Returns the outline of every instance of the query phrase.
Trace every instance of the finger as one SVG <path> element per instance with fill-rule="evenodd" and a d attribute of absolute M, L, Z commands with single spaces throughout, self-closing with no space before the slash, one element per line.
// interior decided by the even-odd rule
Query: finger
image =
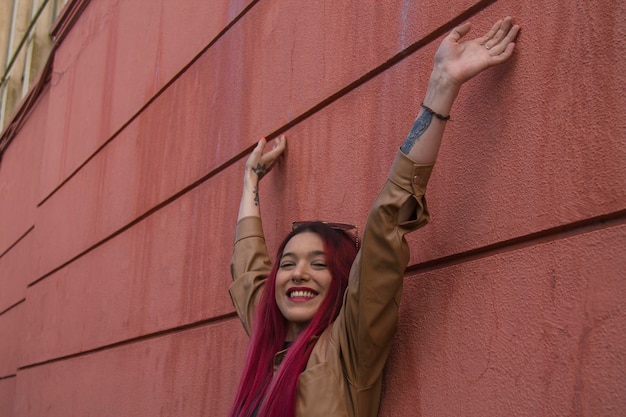
<path fill-rule="evenodd" d="M 250 154 L 246 162 L 247 167 L 252 165 L 261 158 L 262 152 L 266 145 L 266 140 L 265 138 L 261 138 L 253 150 Z"/>
<path fill-rule="evenodd" d="M 284 150 L 284 146 L 280 146 L 276 145 L 273 149 L 266 153 L 263 157 L 264 160 L 269 162 L 272 163 L 282 154 Z"/>
<path fill-rule="evenodd" d="M 449 39 L 454 41 L 457 42 L 470 31 L 471 27 L 472 26 L 470 22 L 467 22 L 453 29 L 451 33 L 448 36 Z"/>
<path fill-rule="evenodd" d="M 478 41 L 482 44 L 486 44 L 489 40 L 493 38 L 499 29 L 502 23 L 502 20 L 498 20 L 486 34 L 478 39 Z"/>
<path fill-rule="evenodd" d="M 511 29 L 507 35 L 505 39 L 505 42 L 510 43 L 514 41 L 516 39 L 521 27 L 518 25 L 514 25 Z"/>
<path fill-rule="evenodd" d="M 283 153 L 285 149 L 286 143 L 284 135 L 281 135 L 275 142 L 273 148 L 268 152 L 262 156 L 261 161 L 264 164 L 270 169 L 273 166 Z"/>
<path fill-rule="evenodd" d="M 281 135 L 280 137 L 275 140 L 272 149 L 268 154 L 276 155 L 276 156 L 281 154 L 284 150 L 286 145 L 286 143 L 284 135 Z"/>
<path fill-rule="evenodd" d="M 511 27 L 511 19 L 512 18 L 508 17 L 503 20 L 501 25 L 499 29 L 497 31 L 490 43 L 492 43 L 492 46 L 498 44 L 508 33 Z"/>
<path fill-rule="evenodd" d="M 507 60 L 511 56 L 513 52 L 515 47 L 515 43 L 509 43 L 506 47 L 503 52 L 499 54 L 492 57 L 491 59 L 491 63 L 492 65 L 496 65 L 501 63 Z"/>
<path fill-rule="evenodd" d="M 281 149 L 281 153 L 283 149 L 284 150 L 286 143 L 286 139 L 284 134 L 282 135 L 280 135 L 275 142 L 274 147 L 274 149 L 278 149 L 277 148 Z"/>
<path fill-rule="evenodd" d="M 514 25 L 510 27 L 505 37 L 496 44 L 490 48 L 490 52 L 494 55 L 498 55 L 502 53 L 507 49 L 508 45 L 514 42 L 520 29 L 520 25 Z"/>

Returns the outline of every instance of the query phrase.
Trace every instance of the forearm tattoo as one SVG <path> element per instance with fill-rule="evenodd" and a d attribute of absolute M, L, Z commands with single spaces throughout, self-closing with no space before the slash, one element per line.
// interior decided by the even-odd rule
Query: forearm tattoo
<path fill-rule="evenodd" d="M 259 199 L 259 191 L 258 184 L 253 191 L 254 195 L 254 203 L 257 208 L 260 204 Z"/>
<path fill-rule="evenodd" d="M 252 171 L 258 176 L 259 180 L 269 171 L 269 168 L 265 165 L 258 163 L 257 166 L 252 168 Z"/>
<path fill-rule="evenodd" d="M 419 117 L 416 120 L 409 134 L 400 149 L 404 154 L 408 154 L 415 144 L 420 138 L 423 133 L 429 126 L 432 120 L 433 114 L 427 111 L 423 111 Z"/>

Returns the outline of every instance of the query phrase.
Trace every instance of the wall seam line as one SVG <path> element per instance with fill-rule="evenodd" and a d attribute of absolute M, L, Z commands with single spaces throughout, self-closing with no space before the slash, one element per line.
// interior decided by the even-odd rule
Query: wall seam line
<path fill-rule="evenodd" d="M 408 267 L 405 273 L 424 273 L 491 256 L 495 254 L 509 252 L 534 245 L 557 240 L 564 237 L 571 237 L 609 228 L 626 223 L 626 210 L 620 210 L 615 212 L 555 227 L 538 232 L 507 240 L 435 260 L 422 263 Z M 87 350 L 18 367 L 18 371 L 24 370 L 107 350 L 169 335 L 179 333 L 209 325 L 227 321 L 237 317 L 236 311 L 222 315 L 175 327 L 139 336 Z M 11 377 L 11 375 L 0 379 Z M 16 304 L 20 304 L 23 300 Z"/>
<path fill-rule="evenodd" d="M 491 244 L 409 266 L 405 273 L 425 273 L 484 258 L 558 240 L 606 229 L 624 224 L 626 224 L 626 209 L 613 212 L 553 227 Z"/>
<path fill-rule="evenodd" d="M 268 140 L 277 136 L 318 112 L 332 103 L 398 63 L 415 52 L 439 37 L 449 32 L 464 21 L 480 12 L 497 0 L 481 0 L 454 18 L 435 29 L 420 39 L 394 55 L 386 61 L 321 101 L 300 115 L 273 132 L 265 136 Z M 75 175 L 127 127 L 150 105 L 161 95 L 179 78 L 212 46 L 260 0 L 254 0 L 206 46 L 169 81 L 154 94 L 150 99 L 104 142 L 66 178 L 46 196 L 41 201 L 38 206 L 43 204 Z M 241 152 L 238 156 L 246 153 Z"/>
<path fill-rule="evenodd" d="M 253 0 L 204 47 L 167 82 L 126 121 L 116 130 L 112 133 L 110 137 L 103 142 L 81 163 L 64 179 L 37 204 L 37 208 L 42 205 L 70 180 L 104 149 L 111 142 L 118 136 L 133 122 L 157 99 L 194 64 L 199 60 L 201 56 L 219 40 L 242 18 L 248 13 L 251 8 L 259 2 L 259 0 Z"/>
<path fill-rule="evenodd" d="M 75 353 L 69 354 L 54 358 L 17 367 L 18 372 L 66 360 L 78 358 L 96 353 L 150 340 L 165 336 L 181 333 L 210 325 L 222 323 L 238 317 L 236 312 L 231 312 L 214 317 L 179 326 L 150 333 L 134 337 L 124 340 L 104 345 Z"/>
<path fill-rule="evenodd" d="M 269 141 L 297 125 L 388 69 L 439 37 L 447 33 L 464 21 L 481 11 L 496 0 L 483 0 L 414 43 L 373 69 L 312 107 L 276 130 L 264 136 Z M 114 232 L 48 272 L 29 284 L 29 288 L 48 276 L 61 269 L 139 222 L 151 214 L 159 210 L 197 187 L 218 173 L 232 165 L 251 152 L 257 143 L 251 145 L 223 163 L 217 166 L 201 177 L 148 210 Z M 42 205 L 49 198 L 95 156 L 103 148 L 119 134 L 129 124 L 140 114 L 143 109 L 158 96 L 154 96 L 151 100 L 109 139 L 105 142 L 78 168 L 51 193 L 40 202 L 38 206 Z M 166 85 L 168 86 L 183 73 L 181 72 Z M 201 52 L 185 69 L 193 63 L 202 53 Z M 166 87 L 164 86 L 158 94 L 162 93 Z"/>
<path fill-rule="evenodd" d="M 0 311 L 0 317 L 11 310 L 15 308 L 19 305 L 25 302 L 26 298 L 23 298 L 11 305 L 2 311 Z"/>
<path fill-rule="evenodd" d="M 32 225 L 16 240 L 6 249 L 0 254 L 0 259 L 3 257 L 17 245 L 21 241 L 34 229 L 34 225 Z"/>

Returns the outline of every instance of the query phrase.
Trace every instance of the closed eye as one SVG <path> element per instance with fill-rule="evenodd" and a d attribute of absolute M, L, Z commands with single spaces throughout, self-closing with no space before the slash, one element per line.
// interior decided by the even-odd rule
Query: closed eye
<path fill-rule="evenodd" d="M 286 269 L 293 268 L 295 265 L 295 263 L 291 261 L 284 261 L 279 264 L 279 268 L 282 269 Z"/>

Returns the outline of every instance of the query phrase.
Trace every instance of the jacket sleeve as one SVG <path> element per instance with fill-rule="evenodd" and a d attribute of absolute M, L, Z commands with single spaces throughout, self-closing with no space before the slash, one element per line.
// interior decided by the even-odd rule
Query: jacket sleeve
<path fill-rule="evenodd" d="M 234 306 L 247 334 L 251 334 L 255 309 L 259 296 L 272 266 L 268 254 L 262 227 L 261 219 L 257 217 L 245 217 L 237 223 L 235 242 L 230 268 L 232 277 L 234 281 L 228 289 Z"/>
<path fill-rule="evenodd" d="M 404 238 L 406 234 L 423 226 L 430 220 L 424 196 L 433 165 L 418 164 L 399 151 L 392 166 L 387 180 L 371 209 L 365 226 L 361 248 L 353 265 L 342 311 L 335 324 L 334 330 L 341 346 L 343 361 L 352 391 L 356 409 L 368 402 L 367 391 L 380 383 L 383 369 L 390 352 L 390 345 L 396 330 L 404 272 L 410 258 L 409 248 Z"/>

